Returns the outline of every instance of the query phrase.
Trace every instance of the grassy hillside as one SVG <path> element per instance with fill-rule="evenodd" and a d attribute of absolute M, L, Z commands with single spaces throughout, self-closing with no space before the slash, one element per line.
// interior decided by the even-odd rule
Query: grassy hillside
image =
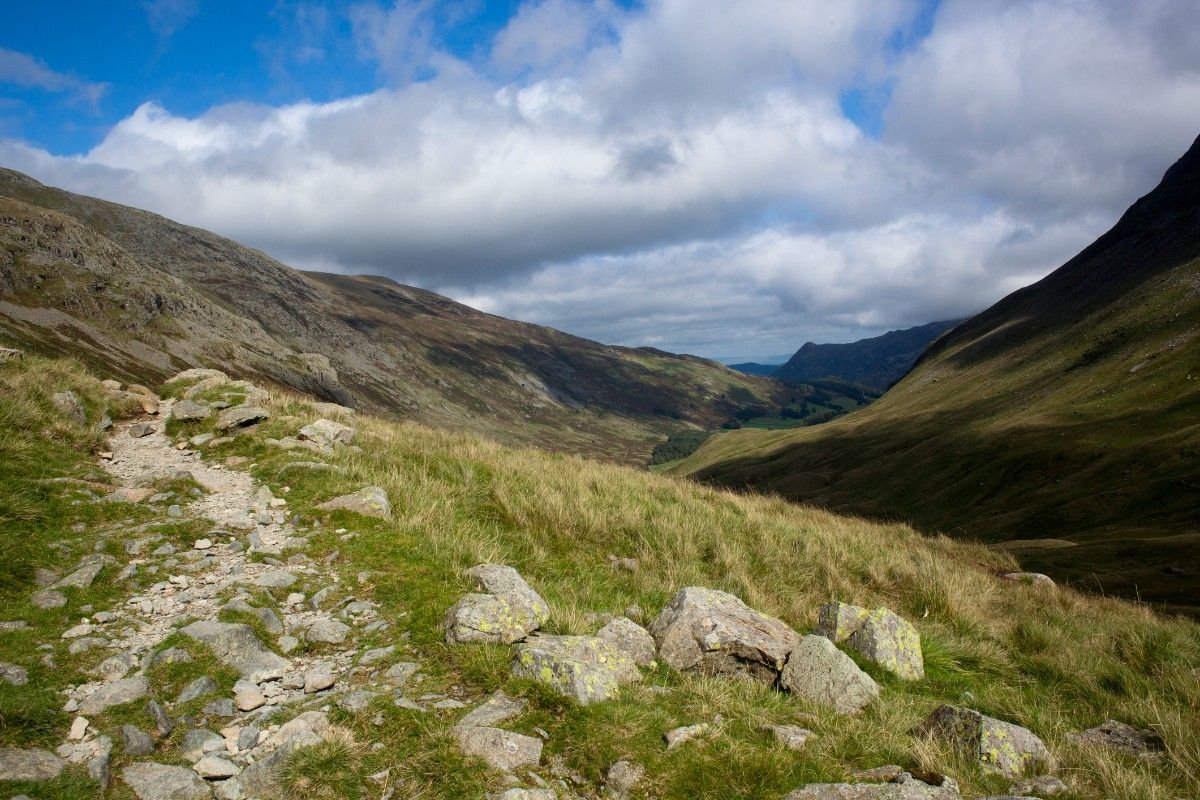
<path fill-rule="evenodd" d="M 502 441 L 644 464 L 656 442 L 680 427 L 715 428 L 748 405 L 777 408 L 784 389 L 774 382 L 740 373 L 710 361 L 653 350 L 610 347 L 547 328 L 488 315 L 429 292 L 377 277 L 316 274 L 291 269 L 256 250 L 143 211 L 54 189 L 13 171 L 0 169 L 0 338 L 43 354 L 73 356 L 122 379 L 152 384 L 189 366 L 217 364 L 232 374 L 287 387 L 364 410 L 487 435 Z"/>
<path fill-rule="evenodd" d="M 751 488 L 875 518 L 908 520 L 928 530 L 998 544 L 1018 556 L 1023 564 L 1090 588 L 1200 612 L 1200 309 L 1200 147 L 1194 146 L 1154 191 L 1131 208 L 1113 230 L 1048 278 L 1011 296 L 939 340 L 902 382 L 869 408 L 825 426 L 778 433 L 737 431 L 716 436 L 672 470 L 723 486 Z"/>
<path fill-rule="evenodd" d="M 423 667 L 418 691 L 479 698 L 499 687 L 530 702 L 526 712 L 506 727 L 547 738 L 539 776 L 556 786 L 561 777 L 579 797 L 596 797 L 606 768 L 621 757 L 636 760 L 648 770 L 635 798 L 777 798 L 808 781 L 845 779 L 852 770 L 890 763 L 951 773 L 970 796 L 1001 792 L 1009 784 L 910 730 L 941 702 L 962 703 L 1033 728 L 1059 757 L 1069 799 L 1168 800 L 1200 793 L 1200 759 L 1195 732 L 1200 726 L 1200 627 L 1117 600 L 1002 581 L 995 574 L 1013 566 L 1009 556 L 979 546 L 919 535 L 904 525 L 873 523 L 767 498 L 745 497 L 639 471 L 531 450 L 508 449 L 483 439 L 369 417 L 354 418 L 361 453 L 343 448 L 323 457 L 271 447 L 266 440 L 291 435 L 317 416 L 308 401 L 275 392 L 269 421 L 205 452 L 205 459 L 245 465 L 313 529 L 304 556 L 337 572 L 342 591 L 379 604 L 380 617 L 393 623 L 363 645 L 394 644 Z M 446 610 L 468 587 L 460 571 L 483 560 L 514 565 L 550 603 L 552 632 L 592 632 L 596 613 L 618 613 L 635 604 L 653 616 L 681 586 L 700 585 L 724 589 L 803 631 L 814 625 L 818 606 L 831 598 L 892 608 L 917 624 L 925 652 L 927 679 L 907 683 L 867 664 L 883 695 L 856 717 L 838 717 L 760 685 L 653 669 L 616 700 L 580 707 L 509 675 L 511 649 L 497 645 L 446 646 L 440 626 Z M 103 402 L 98 384 L 76 367 L 29 359 L 0 368 L 0 466 L 8 493 L 0 529 L 9 565 L 0 589 L 0 617 L 30 620 L 30 629 L 0 637 L 0 659 L 29 666 L 31 684 L 16 689 L 0 681 L 0 745 L 55 747 L 71 722 L 52 686 L 84 679 L 58 634 L 86 611 L 108 607 L 120 590 L 107 574 L 61 609 L 34 613 L 27 605 L 36 567 L 61 568 L 67 557 L 101 547 L 119 557 L 123 529 L 150 512 L 138 504 L 89 502 L 76 485 L 43 482 L 54 475 L 103 480 L 93 466 L 99 435 L 64 421 L 49 404 L 49 393 L 72 386 L 95 419 Z M 389 768 L 386 783 L 400 795 L 433 798 L 481 797 L 504 780 L 456 752 L 450 730 L 461 711 L 413 713 L 379 698 L 364 715 L 332 710 L 340 737 L 297 753 L 284 775 L 284 799 L 376 798 L 382 789 L 369 776 Z M 1170 750 L 1162 759 L 1138 759 L 1074 743 L 1065 734 L 1112 718 L 1159 730 Z M 364 485 L 383 486 L 395 505 L 393 521 L 319 511 L 316 503 Z M 12 787 L 35 797 L 90 797 L 81 768 L 71 768 L 55 783 Z M 817 734 L 799 753 L 774 744 L 763 723 L 801 723 Z M 661 734 L 676 726 L 716 720 L 710 736 L 667 752 Z M 102 731 L 142 716 L 118 709 L 91 720 Z M 173 436 L 197 435 L 212 423 L 170 423 Z M 608 555 L 638 558 L 637 572 L 613 571 Z M 320 471 L 293 464 L 317 460 L 333 465 Z M 41 667 L 41 653 L 52 653 L 59 667 Z M 114 774 L 131 758 L 116 750 Z M 189 531 L 166 531 L 186 542 Z M 112 797 L 128 797 L 118 783 Z"/>

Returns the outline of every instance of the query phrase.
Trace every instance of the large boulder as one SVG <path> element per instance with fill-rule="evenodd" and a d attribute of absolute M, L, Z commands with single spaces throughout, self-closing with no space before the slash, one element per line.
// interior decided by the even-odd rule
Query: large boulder
<path fill-rule="evenodd" d="M 40 781 L 51 780 L 59 776 L 65 767 L 65 762 L 53 753 L 42 749 L 22 749 L 3 746 L 0 750 L 0 781 Z"/>
<path fill-rule="evenodd" d="M 527 607 L 540 626 L 549 618 L 549 607 L 545 600 L 535 591 L 530 586 L 518 572 L 510 566 L 494 564 L 479 564 L 466 571 L 466 576 L 474 581 L 476 585 L 481 591 L 508 599 L 513 604 Z"/>
<path fill-rule="evenodd" d="M 736 676 L 773 684 L 785 663 L 788 655 L 800 640 L 800 635 L 782 621 L 752 609 L 733 595 L 717 590 L 699 587 L 689 587 L 681 590 L 650 625 L 650 631 L 656 642 L 660 658 L 677 670 L 698 670 L 706 674 Z"/>
<path fill-rule="evenodd" d="M 209 647 L 219 661 L 234 669 L 242 676 L 256 683 L 279 676 L 290 667 L 290 662 L 270 650 L 261 643 L 249 625 L 237 623 L 225 623 L 212 620 L 203 620 L 191 624 L 181 629 L 181 633 Z"/>
<path fill-rule="evenodd" d="M 859 668 L 851 658 L 837 648 L 831 640 L 822 636 L 810 635 L 804 637 L 791 652 L 781 674 L 780 682 L 782 687 L 794 695 L 817 705 L 833 709 L 837 714 L 854 714 L 879 696 L 879 688 L 873 679 Z"/>
<path fill-rule="evenodd" d="M 532 679 L 549 687 L 558 693 L 584 705 L 614 697 L 622 684 L 641 680 L 641 676 L 633 660 L 598 637 L 574 636 L 538 635 L 517 646 L 512 669 L 513 676 Z"/>
<path fill-rule="evenodd" d="M 208 784 L 192 770 L 177 766 L 172 766 L 150 762 L 138 762 L 124 768 L 121 777 L 139 800 L 202 800 L 213 796 Z"/>
<path fill-rule="evenodd" d="M 480 564 L 467 571 L 467 576 L 487 594 L 472 593 L 465 596 L 449 610 L 446 620 L 447 641 L 451 643 L 490 642 L 509 644 L 523 639 L 545 622 L 549 616 L 549 608 L 544 599 L 534 591 L 515 569 L 504 565 Z"/>
<path fill-rule="evenodd" d="M 946 705 L 942 705 L 934 711 L 922 726 L 922 732 L 948 742 L 989 769 L 996 771 L 1009 778 L 1016 779 L 1031 773 L 1052 772 L 1056 767 L 1056 761 L 1040 738 L 1026 728 L 987 716 L 975 710 Z"/>
<path fill-rule="evenodd" d="M 656 647 L 653 637 L 642 627 L 626 617 L 619 617 L 610 621 L 597 632 L 597 637 L 603 640 L 615 649 L 631 658 L 637 665 L 649 667 L 656 662 Z"/>
<path fill-rule="evenodd" d="M 391 519 L 392 508 L 386 491 L 380 487 L 365 487 L 353 493 L 337 497 L 322 503 L 317 507 L 323 510 L 343 510 L 371 517 L 386 519 Z"/>
<path fill-rule="evenodd" d="M 911 624 L 888 609 L 880 608 L 871 611 L 855 606 L 834 602 L 822 607 L 819 613 L 818 632 L 836 642 L 845 641 L 849 647 L 879 666 L 906 680 L 918 680 L 924 677 L 923 659 L 919 634 Z"/>

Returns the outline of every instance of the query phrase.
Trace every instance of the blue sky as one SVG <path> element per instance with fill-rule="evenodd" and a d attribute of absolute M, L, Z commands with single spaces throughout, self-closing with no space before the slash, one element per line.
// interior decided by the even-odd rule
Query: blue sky
<path fill-rule="evenodd" d="M 542 323 L 602 341 L 749 360 L 789 353 L 806 341 L 849 341 L 892 329 L 969 315 L 1055 268 L 1106 229 L 1200 133 L 1200 19 L 1193 0 L 838 0 L 461 0 L 348 0 L 334 3 L 201 0 L 47 2 L 0 7 L 0 163 L 57 186 L 151 210 L 253 245 L 298 268 L 388 275 L 501 315 Z"/>

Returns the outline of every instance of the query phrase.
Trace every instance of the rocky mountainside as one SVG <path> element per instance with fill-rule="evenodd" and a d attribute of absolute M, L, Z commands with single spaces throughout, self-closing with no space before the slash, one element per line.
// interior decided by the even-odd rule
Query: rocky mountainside
<path fill-rule="evenodd" d="M 931 323 L 907 329 L 892 331 L 879 336 L 842 344 L 816 344 L 808 341 L 785 363 L 771 374 L 777 378 L 801 383 L 832 377 L 863 385 L 884 392 L 908 372 L 930 343 L 963 320 L 952 320 Z"/>
<path fill-rule="evenodd" d="M 150 213 L 46 187 L 19 173 L 0 169 L 0 335 L 10 343 L 49 354 L 69 354 L 124 379 L 151 384 L 190 366 L 217 364 L 229 372 L 373 412 L 486 434 L 504 441 L 642 463 L 666 432 L 685 426 L 715 427 L 748 405 L 774 407 L 782 390 L 771 381 L 747 376 L 710 361 L 653 350 L 610 347 L 539 326 L 520 323 L 482 313 L 435 294 L 381 278 L 306 273 L 286 267 L 258 251 Z"/>
<path fill-rule="evenodd" d="M 1200 313 L 1200 146 L 1198 142 L 1166 173 L 1158 187 L 1135 203 L 1111 230 L 1045 279 L 1013 294 L 936 341 L 906 377 L 871 407 L 824 426 L 785 432 L 733 432 L 714 436 L 675 469 L 724 486 L 749 487 L 854 513 L 913 522 L 929 530 L 986 540 L 1017 554 L 1029 566 L 1097 590 L 1150 600 L 1200 614 Z"/>

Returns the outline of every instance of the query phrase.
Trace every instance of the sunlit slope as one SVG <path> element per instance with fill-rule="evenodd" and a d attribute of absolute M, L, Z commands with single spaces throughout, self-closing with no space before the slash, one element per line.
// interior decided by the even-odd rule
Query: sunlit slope
<path fill-rule="evenodd" d="M 1111 231 L 1046 279 L 1010 296 L 936 342 L 910 374 L 875 405 L 826 426 L 783 432 L 731 432 L 716 436 L 671 471 L 723 486 L 744 487 L 875 517 L 907 520 L 925 528 L 1006 545 L 1027 565 L 1098 590 L 1200 608 L 1200 413 L 1200 150 L 1194 145 L 1153 192 L 1137 202 Z"/>

